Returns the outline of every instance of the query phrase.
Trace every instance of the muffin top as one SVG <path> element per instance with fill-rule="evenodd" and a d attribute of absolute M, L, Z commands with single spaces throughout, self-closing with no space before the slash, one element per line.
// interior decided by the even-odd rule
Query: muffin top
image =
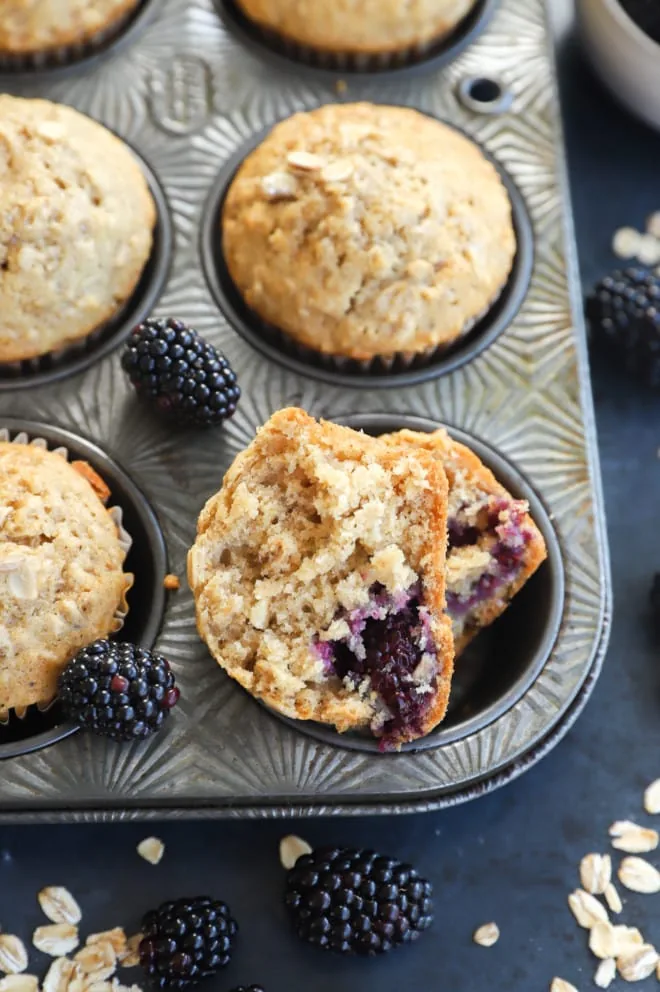
<path fill-rule="evenodd" d="M 475 144 L 455 130 L 412 109 L 365 104 L 327 105 L 311 112 L 298 114 L 279 124 L 239 168 L 226 197 L 222 219 L 224 255 L 231 277 L 248 305 L 264 320 L 316 351 L 360 359 L 421 351 L 453 341 L 486 311 L 505 285 L 516 250 L 509 198 L 497 172 Z"/>
<path fill-rule="evenodd" d="M 99 33 L 113 28 L 127 14 L 139 4 L 140 0 L 2 0 L 2 12 L 0 20 L 0 52 L 20 55 L 40 52 L 89 40 Z"/>
<path fill-rule="evenodd" d="M 41 355 L 88 334 L 112 316 L 134 290 L 151 252 L 156 209 L 142 171 L 128 148 L 100 124 L 67 107 L 43 101 L 0 95 L 0 342 L 0 361 L 15 361 Z"/>
<path fill-rule="evenodd" d="M 422 45 L 442 37 L 452 31 L 475 4 L 477 0 L 336 0 L 332 3 L 321 3 L 317 0 L 238 0 L 238 5 L 248 17 L 262 27 L 294 42 L 328 52 L 337 52 L 373 54 L 399 51 L 417 45 Z"/>
<path fill-rule="evenodd" d="M 84 645 L 111 632 L 131 578 L 123 572 L 124 553 L 116 525 L 87 478 L 61 456 L 34 446 L 0 442 L 0 712 L 51 700 L 56 694 L 58 675 L 74 653 Z"/>
<path fill-rule="evenodd" d="M 350 429 L 314 420 L 300 409 L 285 409 L 274 414 L 228 471 L 220 492 L 210 499 L 199 518 L 197 538 L 188 558 L 188 573 L 196 602 L 198 629 L 218 663 L 245 688 L 288 717 L 319 720 L 345 730 L 369 726 L 377 736 L 388 735 L 395 746 L 428 732 L 445 714 L 452 671 L 453 649 L 449 622 L 444 612 L 447 482 L 442 466 L 425 452 L 407 448 L 399 450 Z M 361 642 L 367 628 L 385 644 L 388 623 L 406 623 L 396 636 L 409 638 L 406 671 L 399 672 L 400 680 L 387 686 L 379 683 L 380 667 Z"/>

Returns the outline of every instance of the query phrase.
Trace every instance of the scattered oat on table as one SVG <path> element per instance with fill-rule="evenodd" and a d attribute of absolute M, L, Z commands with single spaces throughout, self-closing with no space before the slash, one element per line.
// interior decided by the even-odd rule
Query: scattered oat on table
<path fill-rule="evenodd" d="M 550 992 L 578 992 L 577 988 L 570 983 L 560 978 L 556 977 L 552 981 L 550 987 Z"/>
<path fill-rule="evenodd" d="M 87 937 L 86 942 L 87 946 L 99 943 L 109 943 L 117 956 L 126 952 L 127 946 L 127 940 L 125 932 L 122 927 L 116 927 L 110 930 L 91 934 Z"/>
<path fill-rule="evenodd" d="M 286 835 L 280 842 L 279 853 L 282 866 L 287 870 L 293 869 L 299 857 L 312 852 L 311 846 L 303 839 L 295 835 Z"/>
<path fill-rule="evenodd" d="M 179 578 L 174 574 L 170 573 L 165 576 L 163 583 L 165 589 L 169 591 L 178 591 L 181 584 Z"/>
<path fill-rule="evenodd" d="M 43 981 L 43 992 L 67 992 L 69 985 L 77 971 L 76 965 L 66 957 L 62 957 L 54 960 L 49 969 Z"/>
<path fill-rule="evenodd" d="M 477 944 L 484 947 L 490 947 L 497 943 L 500 936 L 500 932 L 499 928 L 495 922 L 489 922 L 477 928 L 473 935 L 473 941 Z"/>
<path fill-rule="evenodd" d="M 660 892 L 660 872 L 647 861 L 638 857 L 633 856 L 622 859 L 618 874 L 619 879 L 624 886 L 632 891 L 645 894 L 651 894 Z"/>
<path fill-rule="evenodd" d="M 27 969 L 28 961 L 28 955 L 24 944 L 17 936 L 9 934 L 0 934 L 0 972 L 7 974 L 17 974 L 23 972 Z"/>
<path fill-rule="evenodd" d="M 644 807 L 646 812 L 653 815 L 660 813 L 660 777 L 650 784 L 646 789 L 644 795 Z M 658 450 L 658 456 L 660 459 L 660 447 Z"/>
<path fill-rule="evenodd" d="M 68 890 L 61 886 L 47 886 L 38 893 L 38 900 L 44 914 L 51 922 L 56 924 L 61 923 L 73 925 L 78 924 L 83 917 L 78 903 Z"/>
<path fill-rule="evenodd" d="M 636 257 L 639 244 L 642 237 L 641 233 L 631 227 L 622 227 L 615 232 L 612 242 L 612 250 L 614 254 L 623 259 L 631 259 Z"/>
<path fill-rule="evenodd" d="M 79 936 L 77 927 L 69 924 L 52 924 L 36 928 L 33 934 L 32 943 L 40 951 L 53 957 L 60 957 L 67 954 L 79 945 Z"/>
<path fill-rule="evenodd" d="M 658 848 L 659 836 L 656 830 L 642 827 L 630 821 L 617 821 L 610 826 L 609 833 L 612 838 L 612 846 L 619 850 L 632 854 L 647 853 Z"/>
<path fill-rule="evenodd" d="M 644 945 L 623 955 L 617 959 L 617 968 L 621 977 L 627 982 L 636 982 L 647 978 L 655 973 L 660 959 L 654 948 L 650 945 Z"/>
<path fill-rule="evenodd" d="M 138 854 L 146 861 L 153 865 L 159 864 L 165 852 L 165 845 L 159 838 L 153 837 L 147 837 L 138 844 L 137 849 Z"/>
<path fill-rule="evenodd" d="M 610 910 L 615 913 L 618 914 L 622 912 L 623 906 L 618 892 L 614 884 L 610 882 L 605 889 L 604 896 L 606 902 Z"/>
<path fill-rule="evenodd" d="M 647 233 L 660 240 L 660 211 L 656 211 L 650 215 L 647 219 L 646 229 Z"/>
<path fill-rule="evenodd" d="M 585 856 L 580 863 L 580 878 L 583 889 L 588 893 L 595 895 L 603 894 L 611 880 L 611 859 L 609 855 L 592 853 Z"/>
<path fill-rule="evenodd" d="M 594 977 L 594 984 L 599 988 L 604 989 L 608 989 L 611 984 L 614 980 L 616 976 L 616 962 L 613 958 L 609 958 L 602 961 L 598 967 Z"/>
<path fill-rule="evenodd" d="M 128 938 L 125 951 L 118 956 L 119 963 L 121 967 L 126 968 L 136 967 L 140 963 L 139 948 L 140 943 L 143 938 L 143 934 L 139 933 Z"/>
<path fill-rule="evenodd" d="M 569 907 L 575 918 L 580 926 L 586 929 L 590 929 L 598 922 L 609 922 L 607 911 L 603 905 L 592 895 L 581 889 L 577 889 L 568 896 Z"/>

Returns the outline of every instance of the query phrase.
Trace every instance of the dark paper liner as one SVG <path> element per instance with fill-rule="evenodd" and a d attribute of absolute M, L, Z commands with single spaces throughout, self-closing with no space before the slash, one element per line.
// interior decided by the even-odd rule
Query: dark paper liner
<path fill-rule="evenodd" d="M 157 216 L 151 253 L 140 279 L 132 295 L 110 319 L 91 333 L 62 348 L 34 358 L 12 362 L 0 362 L 0 392 L 16 390 L 44 385 L 81 372 L 121 345 L 134 326 L 151 313 L 163 290 L 168 275 L 173 246 L 173 228 L 165 193 L 156 175 L 148 164 L 128 143 L 124 142 L 137 160 L 143 172 L 156 207 Z"/>
<path fill-rule="evenodd" d="M 109 27 L 80 42 L 39 52 L 20 54 L 0 53 L 0 77 L 16 80 L 27 81 L 64 75 L 93 67 L 100 61 L 133 42 L 137 36 L 146 26 L 153 15 L 156 7 L 156 0 L 143 0 L 135 7 Z"/>
<path fill-rule="evenodd" d="M 117 613 L 117 623 L 110 637 L 121 635 L 121 639 L 151 648 L 160 630 L 165 603 L 164 577 L 167 573 L 167 552 L 158 521 L 146 498 L 119 466 L 96 445 L 65 430 L 27 421 L 0 418 L 0 440 L 37 445 L 67 456 L 69 460 L 87 461 L 111 489 L 111 513 L 120 533 L 120 539 L 127 552 L 124 568 L 127 576 L 126 594 L 130 594 L 131 604 L 121 603 Z M 0 760 L 37 750 L 70 736 L 78 729 L 64 721 L 56 699 L 9 712 L 8 717 L 0 719 Z"/>
<path fill-rule="evenodd" d="M 499 0 L 478 0 L 474 7 L 450 33 L 439 39 L 393 52 L 374 54 L 341 53 L 322 51 L 288 40 L 276 32 L 261 27 L 243 13 L 234 0 L 214 0 L 217 11 L 228 31 L 253 53 L 272 63 L 278 68 L 293 72 L 353 79 L 400 77 L 439 69 L 449 64 L 469 45 L 473 43 L 487 25 Z"/>
<path fill-rule="evenodd" d="M 375 436 L 405 429 L 429 433 L 444 426 L 452 438 L 472 450 L 516 499 L 525 499 L 529 504 L 530 514 L 546 541 L 548 557 L 512 601 L 505 612 L 489 627 L 483 630 L 465 650 L 456 665 L 449 708 L 445 720 L 425 737 L 402 745 L 401 752 L 427 751 L 448 745 L 475 734 L 497 720 L 525 696 L 541 673 L 553 649 L 560 629 L 565 603 L 565 576 L 562 549 L 548 511 L 533 486 L 508 459 L 478 437 L 449 425 L 414 416 L 379 413 L 336 417 L 336 422 Z M 331 727 L 310 721 L 292 720 L 267 707 L 271 713 L 297 731 L 329 745 L 362 752 L 379 753 L 379 741 L 367 732 L 339 733 Z"/>
<path fill-rule="evenodd" d="M 233 178 L 245 157 L 259 145 L 272 130 L 272 126 L 261 130 L 225 162 L 214 184 L 203 212 L 201 231 L 201 255 L 207 282 L 219 307 L 234 330 L 263 355 L 294 372 L 332 384 L 360 388 L 384 388 L 412 385 L 431 380 L 455 370 L 475 358 L 495 341 L 510 325 L 521 307 L 528 289 L 534 262 L 534 239 L 532 223 L 523 196 L 512 179 L 499 163 L 469 135 L 465 134 L 494 166 L 509 196 L 517 245 L 516 255 L 506 284 L 482 316 L 473 320 L 451 344 L 436 346 L 424 352 L 395 354 L 362 361 L 340 356 L 322 354 L 297 342 L 289 335 L 265 321 L 247 306 L 229 274 L 222 250 L 221 221 L 224 202 Z"/>

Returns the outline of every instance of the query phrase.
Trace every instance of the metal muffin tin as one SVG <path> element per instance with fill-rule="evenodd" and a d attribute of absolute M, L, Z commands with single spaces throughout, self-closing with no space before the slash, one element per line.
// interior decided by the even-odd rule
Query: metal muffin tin
<path fill-rule="evenodd" d="M 175 233 L 171 264 L 156 313 L 184 317 L 228 353 L 244 392 L 237 414 L 224 428 L 205 432 L 175 430 L 136 400 L 115 354 L 100 356 L 88 368 L 70 367 L 68 377 L 0 391 L 0 427 L 27 420 L 45 436 L 49 428 L 64 430 L 98 447 L 89 456 L 102 475 L 106 454 L 136 486 L 156 514 L 167 546 L 167 566 L 155 528 L 135 564 L 136 588 L 130 602 L 138 628 L 154 603 L 166 567 L 182 579 L 182 589 L 168 595 L 156 644 L 174 665 L 183 698 L 161 735 L 125 748 L 81 733 L 3 762 L 0 783 L 0 820 L 58 820 L 392 813 L 438 808 L 470 799 L 510 781 L 541 758 L 566 733 L 583 707 L 597 679 L 609 632 L 610 580 L 594 425 L 550 38 L 542 0 L 501 0 L 488 27 L 449 66 L 417 77 L 350 76 L 347 92 L 304 68 L 281 75 L 226 30 L 211 0 L 161 0 L 144 32 L 109 59 L 65 77 L 5 80 L 5 90 L 67 102 L 116 130 L 137 149 L 164 188 Z M 526 663 L 499 695 L 484 725 L 471 725 L 452 739 L 450 722 L 428 749 L 387 756 L 356 750 L 335 735 L 322 740 L 271 715 L 222 674 L 196 635 L 192 598 L 185 583 L 185 560 L 201 505 L 218 487 L 225 469 L 272 412 L 285 405 L 298 405 L 317 415 L 339 420 L 359 414 L 387 415 L 388 428 L 413 416 L 454 426 L 495 452 L 494 469 L 515 486 L 521 477 L 546 507 L 557 552 L 522 594 L 537 617 Z M 534 229 L 534 263 L 528 292 L 511 324 L 477 356 L 432 380 L 385 389 L 376 377 L 369 388 L 315 379 L 309 370 L 272 361 L 236 332 L 220 312 L 205 274 L 199 244 L 211 193 L 227 163 L 261 131 L 290 113 L 340 99 L 412 105 L 464 129 L 501 163 L 522 195 Z M 499 665 L 525 635 L 514 605 L 492 633 Z M 499 83 L 497 106 L 466 98 L 469 80 L 481 78 Z M 108 475 L 114 498 L 122 495 L 120 477 Z M 46 742 L 28 737 L 23 750 Z"/>

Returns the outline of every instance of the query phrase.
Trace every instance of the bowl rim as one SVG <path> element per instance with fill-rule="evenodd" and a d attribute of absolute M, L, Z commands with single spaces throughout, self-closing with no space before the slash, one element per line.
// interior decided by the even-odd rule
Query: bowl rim
<path fill-rule="evenodd" d="M 608 9 L 613 18 L 619 25 L 635 42 L 645 48 L 649 53 L 657 58 L 660 57 L 660 43 L 651 38 L 634 20 L 624 8 L 619 0 L 594 0 L 594 2 Z"/>

